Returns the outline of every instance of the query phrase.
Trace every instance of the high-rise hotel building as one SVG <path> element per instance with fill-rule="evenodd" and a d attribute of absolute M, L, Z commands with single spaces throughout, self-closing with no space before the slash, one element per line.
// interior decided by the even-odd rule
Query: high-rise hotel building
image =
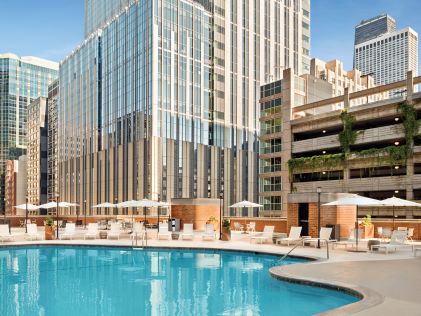
<path fill-rule="evenodd" d="M 4 211 L 5 185 L 5 174 L 7 160 L 16 160 L 26 152 L 27 138 L 27 110 L 28 106 L 32 101 L 41 96 L 47 97 L 48 91 L 48 85 L 52 83 L 58 76 L 58 64 L 53 62 L 33 57 L 19 57 L 13 54 L 8 53 L 6 54 L 0 54 L 0 129 L 1 133 L 0 152 L 0 210 Z"/>
<path fill-rule="evenodd" d="M 104 1 L 86 0 L 86 40 L 60 64 L 60 97 L 58 113 L 59 131 L 59 184 L 61 198 L 70 201 L 87 201 L 86 205 L 144 198 L 160 199 L 168 202 L 173 198 L 223 198 L 225 207 L 239 200 L 258 200 L 258 173 L 259 99 L 260 85 L 267 81 L 281 78 L 284 68 L 293 68 L 297 74 L 308 72 L 310 68 L 310 0 L 256 0 L 250 1 L 228 0 L 186 0 Z"/>
<path fill-rule="evenodd" d="M 397 31 L 395 21 L 389 16 L 383 15 L 362 22 L 356 26 L 355 31 L 354 62 L 354 67 L 359 70 L 365 75 L 370 74 L 374 77 L 375 83 L 377 85 L 387 84 L 405 79 L 408 71 L 412 71 L 415 77 L 418 73 L 418 33 L 409 27 Z"/>

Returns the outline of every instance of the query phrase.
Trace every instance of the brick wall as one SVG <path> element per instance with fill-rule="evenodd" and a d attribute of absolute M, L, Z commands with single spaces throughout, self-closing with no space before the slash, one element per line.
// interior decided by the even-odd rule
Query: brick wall
<path fill-rule="evenodd" d="M 400 227 L 414 228 L 414 233 L 413 240 L 421 240 L 421 222 L 420 220 L 408 221 L 400 221 L 396 220 L 394 224 L 394 228 L 396 229 Z M 373 220 L 373 223 L 375 227 L 375 237 L 378 238 L 377 228 L 380 227 L 388 228 L 393 229 L 393 223 L 391 220 L 385 221 L 377 220 Z"/>
<path fill-rule="evenodd" d="M 181 230 L 184 223 L 193 223 L 194 230 L 204 230 L 204 226 L 210 217 L 213 216 L 219 221 L 220 217 L 220 209 L 219 205 L 171 205 L 171 216 L 174 218 L 180 218 Z M 215 225 L 217 230 L 219 229 L 219 222 Z"/>
<path fill-rule="evenodd" d="M 320 224 L 322 228 L 329 224 L 340 224 L 340 234 L 341 238 L 346 238 L 349 236 L 350 230 L 354 227 L 356 218 L 356 208 L 353 206 L 325 206 L 321 205 L 321 216 Z M 318 203 L 309 203 L 309 210 L 308 219 L 309 235 L 314 237 L 318 235 Z M 291 226 L 299 226 L 299 211 L 298 213 L 299 203 L 289 203 L 287 212 L 288 218 L 288 223 L 287 228 L 289 232 Z"/>
<path fill-rule="evenodd" d="M 231 229 L 234 229 L 234 223 L 237 222 L 246 227 L 247 224 L 251 222 L 255 222 L 256 224 L 256 231 L 259 232 L 263 231 L 264 227 L 267 226 L 274 226 L 274 232 L 279 233 L 285 233 L 287 230 L 287 220 L 284 218 L 275 218 L 277 219 L 269 218 L 242 218 L 235 217 L 231 218 L 228 219 L 230 219 Z"/>

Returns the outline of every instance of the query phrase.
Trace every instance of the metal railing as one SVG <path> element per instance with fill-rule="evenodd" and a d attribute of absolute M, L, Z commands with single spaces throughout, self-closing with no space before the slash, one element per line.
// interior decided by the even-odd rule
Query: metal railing
<path fill-rule="evenodd" d="M 306 239 L 303 239 L 298 242 L 284 255 L 273 264 L 273 266 L 278 265 L 286 259 L 295 249 L 306 241 Z M 329 258 L 329 240 L 327 239 L 316 238 L 312 238 L 312 240 L 322 240 L 326 242 L 326 252 L 327 250 L 326 256 L 328 260 Z"/>
<path fill-rule="evenodd" d="M 143 249 L 145 242 L 147 247 L 147 245 L 146 230 L 146 228 L 144 232 L 141 232 L 141 249 L 142 247 Z M 138 232 L 135 232 L 135 237 L 136 238 L 132 239 L 132 248 L 137 248 L 138 246 Z"/>

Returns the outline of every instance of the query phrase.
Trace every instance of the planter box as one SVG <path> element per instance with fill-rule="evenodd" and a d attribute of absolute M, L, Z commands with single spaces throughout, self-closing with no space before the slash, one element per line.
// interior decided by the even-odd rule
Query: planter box
<path fill-rule="evenodd" d="M 54 238 L 54 231 L 55 231 L 53 227 L 54 226 L 45 226 L 45 240 L 53 240 Z"/>
<path fill-rule="evenodd" d="M 371 226 L 364 226 L 363 229 L 363 234 L 362 238 L 365 239 L 369 239 L 374 238 L 374 225 L 369 225 Z"/>
<path fill-rule="evenodd" d="M 226 228 L 223 227 L 222 229 L 221 240 L 225 241 L 229 241 L 231 238 L 230 229 Z"/>

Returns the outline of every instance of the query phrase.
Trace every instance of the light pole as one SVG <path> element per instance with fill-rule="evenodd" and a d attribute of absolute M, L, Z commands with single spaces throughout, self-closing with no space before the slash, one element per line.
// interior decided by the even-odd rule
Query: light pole
<path fill-rule="evenodd" d="M 321 196 L 321 187 L 317 187 L 318 201 L 318 239 L 317 248 L 320 248 L 320 232 L 321 212 L 320 208 L 321 204 L 320 200 Z"/>
<path fill-rule="evenodd" d="M 219 236 L 219 240 L 223 239 L 222 238 L 222 227 L 223 213 L 222 208 L 223 210 L 223 192 L 221 189 L 220 194 L 220 223 L 219 232 L 220 230 Z"/>
<path fill-rule="evenodd" d="M 57 202 L 56 209 L 56 222 L 57 226 L 56 231 L 56 238 L 58 241 L 59 237 L 59 194 L 56 194 L 56 204 Z"/>
<path fill-rule="evenodd" d="M 86 230 L 86 218 L 87 214 L 86 203 L 87 202 L 85 198 L 84 203 L 84 227 Z"/>

